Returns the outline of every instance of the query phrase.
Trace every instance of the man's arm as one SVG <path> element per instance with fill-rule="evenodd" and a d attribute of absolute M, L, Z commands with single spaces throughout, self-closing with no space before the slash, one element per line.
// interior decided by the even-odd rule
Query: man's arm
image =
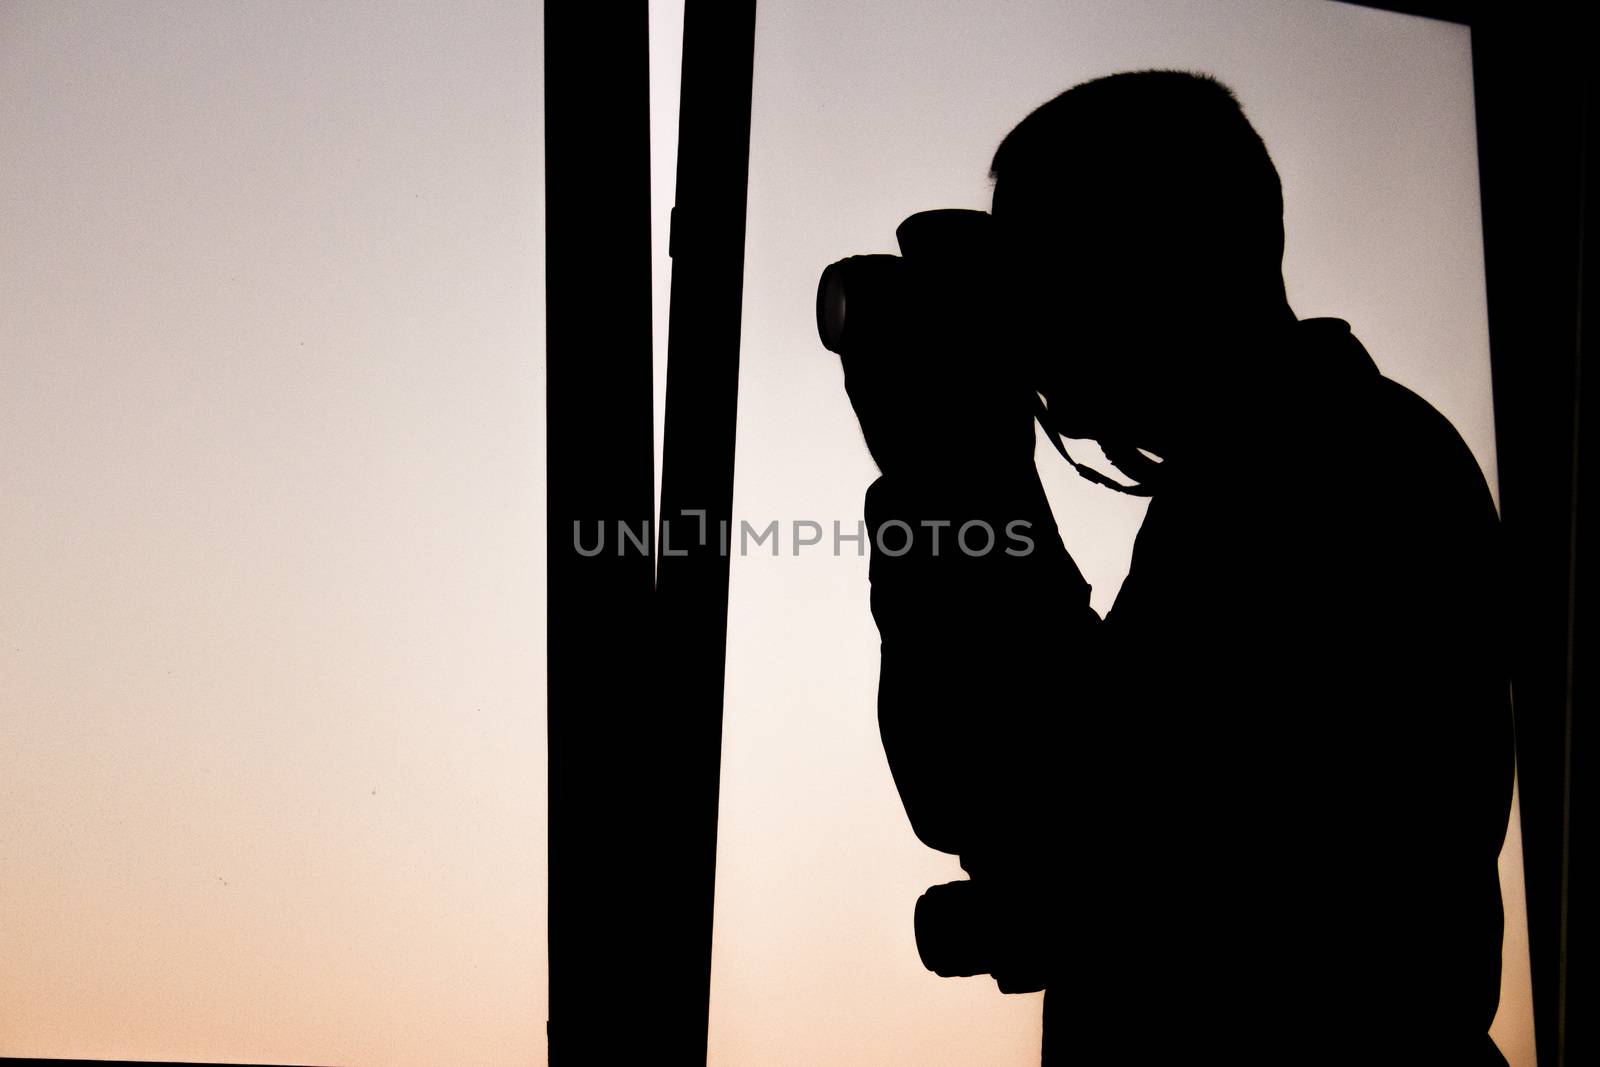
<path fill-rule="evenodd" d="M 1062 545 L 1032 463 L 996 473 L 983 484 L 883 476 L 867 493 L 866 518 L 872 537 L 872 609 L 883 642 L 878 711 L 882 740 L 900 794 L 918 838 L 935 849 L 961 855 L 969 871 L 1010 852 L 1041 849 L 1035 821 L 1061 776 L 1060 721 L 1080 673 L 1070 668 L 1090 653 L 1099 620 L 1088 604 L 1089 587 Z"/>
<path fill-rule="evenodd" d="M 999 470 L 979 486 L 965 479 L 927 480 L 885 475 L 868 489 L 865 518 L 872 535 L 872 608 L 882 639 L 878 718 L 885 751 L 912 828 L 927 846 L 959 855 L 972 881 L 933 889 L 918 908 L 918 941 L 925 965 L 943 975 L 990 972 L 1008 993 L 1042 989 L 1060 955 L 1062 913 L 1058 866 L 1066 792 L 1084 783 L 1072 773 L 1063 716 L 1071 716 L 1085 672 L 1100 626 L 1088 602 L 1089 587 L 1063 547 L 1032 463 Z"/>

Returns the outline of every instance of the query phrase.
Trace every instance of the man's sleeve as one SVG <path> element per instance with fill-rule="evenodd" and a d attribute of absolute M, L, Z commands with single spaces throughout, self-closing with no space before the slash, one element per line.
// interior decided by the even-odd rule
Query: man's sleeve
<path fill-rule="evenodd" d="M 1082 696 L 1099 620 L 1088 604 L 1089 587 L 1063 547 L 1032 463 L 1012 476 L 1000 475 L 980 486 L 879 478 L 866 493 L 866 520 L 872 540 L 872 611 L 883 640 L 878 711 L 882 739 L 896 785 L 915 833 L 929 847 L 960 855 L 968 872 L 1042 850 L 1038 839 L 1070 759 L 1066 738 L 1075 698 Z"/>

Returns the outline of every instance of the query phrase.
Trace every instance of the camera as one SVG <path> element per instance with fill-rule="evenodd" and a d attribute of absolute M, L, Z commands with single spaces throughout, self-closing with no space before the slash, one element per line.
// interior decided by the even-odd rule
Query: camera
<path fill-rule="evenodd" d="M 997 456 L 1008 467 L 1031 457 L 1038 398 L 1017 364 L 1018 351 L 1003 306 L 993 217 L 981 211 L 946 209 L 911 214 L 895 231 L 903 255 L 860 255 L 834 262 L 821 273 L 816 292 L 817 329 L 824 346 L 841 357 L 845 387 L 858 416 L 869 449 L 882 472 L 984 471 Z"/>
<path fill-rule="evenodd" d="M 835 261 L 821 272 L 816 293 L 816 322 L 822 345 L 843 359 L 846 389 L 859 413 L 907 411 L 893 417 L 901 426 L 964 426 L 977 430 L 968 440 L 1002 442 L 1000 451 L 1031 455 L 1032 421 L 1037 419 L 1055 450 L 1086 480 L 1122 493 L 1147 496 L 1159 479 L 1158 466 L 1128 442 L 1099 442 L 1109 462 L 1132 481 L 1119 482 L 1073 459 L 1062 442 L 1061 428 L 1038 390 L 1028 363 L 1052 347 L 1018 331 L 1017 299 L 1003 280 L 1009 267 L 991 214 L 975 210 L 939 209 L 911 214 L 895 231 L 902 255 L 859 255 Z M 884 472 L 916 465 L 917 444 L 893 425 L 877 425 L 877 418 L 862 417 L 868 448 Z M 983 455 L 956 457 L 956 466 L 983 463 Z"/>
<path fill-rule="evenodd" d="M 932 886 L 916 901 L 914 927 L 918 955 L 925 968 L 943 977 L 964 977 L 990 973 L 1005 993 L 1034 992 L 1047 985 L 1042 969 L 1042 932 L 1020 917 L 1017 902 L 997 893 L 985 880 L 969 879 Z"/>
<path fill-rule="evenodd" d="M 987 270 L 994 262 L 992 216 L 978 210 L 942 209 L 911 214 L 895 231 L 902 255 L 864 255 L 845 258 L 828 266 L 820 277 L 816 299 L 817 328 L 824 347 L 842 356 L 852 357 L 883 346 L 905 342 L 921 329 L 947 341 L 973 334 L 989 316 L 991 289 Z"/>

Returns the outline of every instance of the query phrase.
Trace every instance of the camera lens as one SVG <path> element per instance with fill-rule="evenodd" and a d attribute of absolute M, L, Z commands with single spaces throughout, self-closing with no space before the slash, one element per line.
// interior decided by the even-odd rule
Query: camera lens
<path fill-rule="evenodd" d="M 846 319 L 846 292 L 844 263 L 838 261 L 825 269 L 819 281 L 816 308 L 818 331 L 823 344 L 831 351 L 842 354 Z"/>
<path fill-rule="evenodd" d="M 985 928 L 984 903 L 972 881 L 959 881 L 931 887 L 917 901 L 914 918 L 915 939 L 920 958 L 927 969 L 943 977 L 970 976 L 989 972 L 992 965 L 989 933 Z"/>

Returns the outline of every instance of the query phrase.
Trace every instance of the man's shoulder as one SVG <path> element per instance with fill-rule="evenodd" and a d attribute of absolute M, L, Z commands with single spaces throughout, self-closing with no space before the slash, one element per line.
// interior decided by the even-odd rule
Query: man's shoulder
<path fill-rule="evenodd" d="M 1372 477 L 1379 477 L 1391 486 L 1390 498 L 1411 503 L 1411 510 L 1445 524 L 1469 524 L 1479 528 L 1498 524 L 1498 516 L 1483 468 L 1455 425 L 1431 403 L 1403 384 L 1380 374 L 1368 394 L 1364 433 L 1366 440 L 1364 464 Z"/>
<path fill-rule="evenodd" d="M 1369 412 L 1375 435 L 1382 444 L 1394 451 L 1393 460 L 1399 469 L 1425 464 L 1441 473 L 1453 473 L 1465 481 L 1488 488 L 1476 458 L 1454 424 L 1427 400 L 1403 384 L 1380 374 L 1372 388 Z"/>
<path fill-rule="evenodd" d="M 1432 404 L 1408 386 L 1383 374 L 1369 352 L 1341 320 L 1308 320 L 1299 324 L 1306 347 L 1297 355 L 1312 364 L 1309 383 L 1317 398 L 1318 415 L 1304 423 L 1305 433 L 1317 435 L 1319 446 L 1311 449 L 1361 483 L 1392 489 L 1387 495 L 1429 510 L 1439 509 L 1493 516 L 1492 498 L 1478 460 L 1454 424 Z"/>

